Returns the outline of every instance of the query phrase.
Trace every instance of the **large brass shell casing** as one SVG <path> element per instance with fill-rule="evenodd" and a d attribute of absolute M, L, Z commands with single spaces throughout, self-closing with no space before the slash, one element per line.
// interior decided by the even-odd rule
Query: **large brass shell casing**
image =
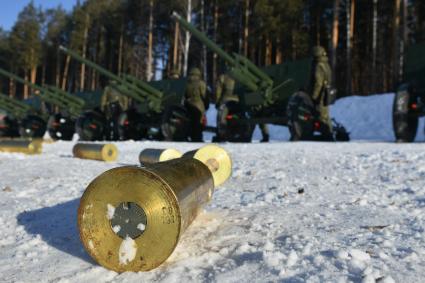
<path fill-rule="evenodd" d="M 159 149 L 147 148 L 140 152 L 139 156 L 139 160 L 142 165 L 144 164 L 148 164 L 153 163 L 162 162 L 182 157 L 182 153 L 179 151 L 175 149 Z"/>
<path fill-rule="evenodd" d="M 230 177 L 232 173 L 232 162 L 230 157 L 226 151 L 222 148 L 216 145 L 211 144 L 204 146 L 197 150 L 187 152 L 183 155 L 199 160 L 208 166 L 213 175 L 214 181 L 216 187 L 220 185 L 226 181 Z"/>
<path fill-rule="evenodd" d="M 81 239 L 86 249 L 93 259 L 103 266 L 116 272 L 135 271 L 147 271 L 157 267 L 161 264 L 172 254 L 182 234 L 203 208 L 211 199 L 214 189 L 214 183 L 212 174 L 207 166 L 195 159 L 187 157 L 181 158 L 140 167 L 130 166 L 112 169 L 99 176 L 88 186 L 81 199 L 78 214 L 78 222 Z"/>
<path fill-rule="evenodd" d="M 18 153 L 31 154 L 29 155 L 36 154 L 41 154 L 42 152 L 42 142 L 37 140 L 0 140 L 0 152 L 9 152 Z"/>
<path fill-rule="evenodd" d="M 118 156 L 118 151 L 117 147 L 113 144 L 99 144 L 81 143 L 77 143 L 73 148 L 73 153 L 74 157 L 85 159 L 97 160 L 102 161 L 112 162 L 116 160 Z"/>

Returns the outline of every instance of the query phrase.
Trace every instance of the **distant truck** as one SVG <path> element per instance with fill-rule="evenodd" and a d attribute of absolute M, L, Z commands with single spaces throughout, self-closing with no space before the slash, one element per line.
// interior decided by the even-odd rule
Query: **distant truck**
<path fill-rule="evenodd" d="M 403 82 L 397 89 L 393 105 L 393 126 L 395 137 L 397 142 L 414 142 L 417 133 L 419 118 L 425 116 L 425 41 L 411 46 L 407 49 L 404 65 L 404 75 Z"/>

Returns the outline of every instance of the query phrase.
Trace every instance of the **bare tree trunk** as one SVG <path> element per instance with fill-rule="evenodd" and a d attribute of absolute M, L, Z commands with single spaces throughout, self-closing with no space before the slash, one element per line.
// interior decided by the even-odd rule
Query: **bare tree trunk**
<path fill-rule="evenodd" d="M 206 82 L 208 81 L 207 66 L 207 49 L 205 45 L 203 43 L 202 48 L 202 65 L 204 81 Z M 201 30 L 205 35 L 206 33 L 206 28 L 205 23 L 206 25 L 205 16 L 205 0 L 201 0 Z"/>
<path fill-rule="evenodd" d="M 267 36 L 266 39 L 266 44 L 265 49 L 266 47 L 265 58 L 265 65 L 271 65 L 272 63 L 272 43 L 269 36 Z"/>
<path fill-rule="evenodd" d="M 332 73 L 333 77 L 334 78 L 332 78 L 335 83 L 336 72 L 337 58 L 337 51 L 339 36 L 339 9 L 340 1 L 338 0 L 334 0 L 333 14 L 333 18 L 332 39 L 331 60 Z"/>
<path fill-rule="evenodd" d="M 263 38 L 261 35 L 257 45 L 258 49 L 257 60 L 257 65 L 260 66 L 264 65 L 262 64 L 263 60 L 263 48 L 262 41 L 263 43 Z"/>
<path fill-rule="evenodd" d="M 173 56 L 173 71 L 180 71 L 178 66 L 179 48 L 179 41 L 180 31 L 179 24 L 180 23 L 176 22 L 175 27 L 174 41 Z"/>
<path fill-rule="evenodd" d="M 407 25 L 408 13 L 408 0 L 403 0 L 402 11 L 402 32 L 400 44 L 399 68 L 399 72 L 398 76 L 400 79 L 403 78 L 404 74 L 404 63 L 405 53 L 408 42 L 408 29 Z"/>
<path fill-rule="evenodd" d="M 321 45 L 321 31 L 320 33 L 321 27 L 320 15 L 318 12 L 316 15 L 316 45 Z"/>
<path fill-rule="evenodd" d="M 296 60 L 297 54 L 297 47 L 295 35 L 295 27 L 294 29 L 293 27 L 291 36 L 292 38 L 292 49 L 291 47 L 292 55 L 292 60 Z"/>
<path fill-rule="evenodd" d="M 82 56 L 84 58 L 86 58 L 87 42 L 88 35 L 89 23 L 90 19 L 88 14 L 86 14 L 85 24 L 83 34 Z M 81 66 L 80 73 L 80 77 L 79 90 L 82 91 L 84 90 L 85 86 L 85 71 L 86 67 L 85 63 L 82 63 Z"/>
<path fill-rule="evenodd" d="M 37 71 L 37 66 L 33 66 L 31 69 L 30 74 L 30 80 L 32 84 L 35 84 L 36 83 Z"/>
<path fill-rule="evenodd" d="M 394 3 L 393 27 L 393 61 L 392 76 L 393 82 L 392 80 L 393 87 L 399 80 L 399 65 L 400 45 L 399 41 L 400 23 L 400 12 L 401 0 L 395 0 Z"/>
<path fill-rule="evenodd" d="M 118 59 L 118 64 L 117 69 L 118 75 L 121 75 L 123 68 L 123 58 L 124 40 L 124 24 L 122 24 L 121 29 L 121 31 L 119 41 Z"/>
<path fill-rule="evenodd" d="M 15 81 L 13 79 L 9 79 L 9 96 L 13 98 L 16 96 L 16 92 Z"/>
<path fill-rule="evenodd" d="M 28 85 L 24 84 L 23 89 L 24 87 L 23 95 L 23 99 L 27 99 L 29 96 L 29 89 Z M 25 70 L 24 75 L 24 80 L 27 81 L 28 81 L 28 74 L 27 70 Z"/>
<path fill-rule="evenodd" d="M 243 48 L 244 56 L 247 57 L 248 57 L 248 50 L 249 44 L 248 46 L 249 34 L 249 25 L 250 7 L 250 0 L 245 0 L 245 14 L 244 33 L 243 42 L 244 46 Z"/>
<path fill-rule="evenodd" d="M 55 73 L 55 85 L 56 87 L 60 87 L 60 52 L 58 48 L 56 56 Z"/>
<path fill-rule="evenodd" d="M 377 77 L 376 79 L 377 71 L 377 39 L 378 33 L 377 35 L 378 27 L 378 0 L 373 0 L 373 28 L 372 49 L 372 89 L 373 93 L 376 89 L 377 85 Z"/>
<path fill-rule="evenodd" d="M 69 67 L 71 59 L 72 58 L 68 55 L 67 54 L 65 62 L 64 71 L 62 79 L 62 90 L 66 90 L 68 78 Z"/>
<path fill-rule="evenodd" d="M 357 0 L 347 0 L 346 10 L 347 20 L 347 45 L 346 60 L 347 68 L 346 75 L 347 73 L 346 82 L 346 89 L 347 95 L 351 95 L 352 91 L 352 51 L 354 40 L 355 8 L 355 1 Z"/>
<path fill-rule="evenodd" d="M 46 68 L 47 62 L 44 60 L 42 67 L 42 74 L 41 81 L 41 85 L 45 85 L 46 81 Z"/>
<path fill-rule="evenodd" d="M 183 52 L 184 57 L 183 70 L 183 75 L 186 76 L 187 76 L 188 69 L 189 55 L 190 43 L 191 33 L 187 31 L 185 33 L 185 37 L 184 54 Z M 187 2 L 186 19 L 188 23 L 191 23 L 192 15 L 192 0 L 187 0 Z"/>
<path fill-rule="evenodd" d="M 217 42 L 218 34 L 218 23 L 219 13 L 218 0 L 215 0 L 214 3 L 214 42 Z M 218 71 L 217 69 L 218 59 L 218 55 L 215 53 L 213 53 L 213 82 L 215 83 L 217 80 L 217 75 Z"/>
<path fill-rule="evenodd" d="M 152 70 L 153 64 L 153 20 L 154 0 L 150 0 L 149 4 L 150 10 L 149 14 L 148 41 L 148 58 L 146 72 L 146 79 L 147 81 L 151 81 L 153 74 Z"/>
<path fill-rule="evenodd" d="M 282 54 L 281 41 L 280 36 L 281 35 L 277 36 L 276 41 L 276 52 L 275 63 L 277 64 L 281 64 L 282 62 Z"/>

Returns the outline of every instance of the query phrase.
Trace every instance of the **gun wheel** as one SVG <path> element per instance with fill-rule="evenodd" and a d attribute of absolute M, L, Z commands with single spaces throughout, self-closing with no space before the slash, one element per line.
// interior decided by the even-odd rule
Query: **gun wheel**
<path fill-rule="evenodd" d="M 66 141 L 72 140 L 73 136 L 75 132 L 75 121 L 65 116 L 60 113 L 59 113 L 50 117 L 47 125 L 48 129 L 48 132 L 51 138 L 55 140 L 68 140 Z"/>
<path fill-rule="evenodd" d="M 21 137 L 28 138 L 42 138 L 46 132 L 47 124 L 41 117 L 34 115 L 28 115 L 28 116 L 24 118 L 21 122 L 20 129 L 19 128 L 20 135 Z"/>
<path fill-rule="evenodd" d="M 407 88 L 405 89 L 401 89 L 396 93 L 393 105 L 393 127 L 395 135 L 397 142 L 413 142 L 416 136 L 417 132 L 419 117 L 414 112 L 414 105 L 417 105 L 417 96 L 413 95 Z"/>
<path fill-rule="evenodd" d="M 314 112 L 314 107 L 313 102 L 311 98 L 307 93 L 303 92 L 298 92 L 291 96 L 289 100 L 287 109 L 288 121 L 288 126 L 291 136 L 291 141 L 309 140 L 313 140 L 314 128 L 314 124 L 315 118 L 313 114 Z"/>

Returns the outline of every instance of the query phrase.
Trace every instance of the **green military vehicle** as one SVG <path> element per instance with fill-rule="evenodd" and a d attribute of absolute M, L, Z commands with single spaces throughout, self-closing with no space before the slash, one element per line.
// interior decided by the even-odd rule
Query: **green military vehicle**
<path fill-rule="evenodd" d="M 228 102 L 223 110 L 219 112 L 218 121 L 227 120 L 227 124 L 216 123 L 221 137 L 225 136 L 225 140 L 237 142 L 250 142 L 256 124 L 271 124 L 288 126 L 292 136 L 291 140 L 320 140 L 322 126 L 310 95 L 301 90 L 309 84 L 311 63 L 310 59 L 295 61 L 263 68 L 259 68 L 247 58 L 235 53 L 231 55 L 227 53 L 202 33 L 175 12 L 172 17 L 185 29 L 220 57 L 226 64 L 229 69 L 228 73 L 237 83 L 235 92 L 239 95 L 239 102 L 233 101 Z M 349 140 L 349 135 L 341 125 L 337 124 L 333 128 L 335 140 Z"/>
<path fill-rule="evenodd" d="M 403 83 L 398 87 L 393 104 L 393 126 L 395 137 L 398 142 L 414 142 L 417 133 L 419 118 L 425 116 L 425 41 L 411 46 L 407 49 L 404 65 L 404 76 Z"/>
<path fill-rule="evenodd" d="M 109 84 L 105 89 L 104 97 L 109 92 L 114 92 L 131 100 L 129 109 L 118 109 L 115 114 L 108 117 L 102 109 L 98 108 L 85 112 L 77 121 L 77 133 L 84 139 L 91 140 L 109 139 L 112 137 L 122 140 L 158 139 L 175 140 L 184 140 L 187 136 L 185 127 L 180 127 L 176 130 L 172 125 L 174 120 L 174 115 L 184 112 L 181 102 L 184 93 L 185 83 L 186 79 L 166 80 L 147 83 L 128 74 L 124 74 L 120 76 L 116 75 L 95 63 L 84 58 L 77 53 L 64 47 L 60 47 L 60 50 L 80 62 L 95 70 L 105 77 L 109 79 Z"/>
<path fill-rule="evenodd" d="M 51 114 L 46 115 L 42 114 L 40 110 L 36 112 L 28 112 L 27 115 L 20 120 L 20 133 L 22 137 L 42 137 L 47 129 L 51 138 L 57 140 L 71 140 L 75 132 L 75 121 L 87 107 L 92 107 L 93 104 L 98 104 L 99 99 L 97 93 L 88 93 L 76 95 L 72 95 L 54 86 L 41 86 L 32 83 L 0 68 L 0 74 L 30 87 L 36 91 L 36 95 L 31 100 L 38 104 L 37 109 L 41 109 L 41 102 L 47 103 Z M 59 108 L 60 112 L 55 113 L 54 108 Z"/>

